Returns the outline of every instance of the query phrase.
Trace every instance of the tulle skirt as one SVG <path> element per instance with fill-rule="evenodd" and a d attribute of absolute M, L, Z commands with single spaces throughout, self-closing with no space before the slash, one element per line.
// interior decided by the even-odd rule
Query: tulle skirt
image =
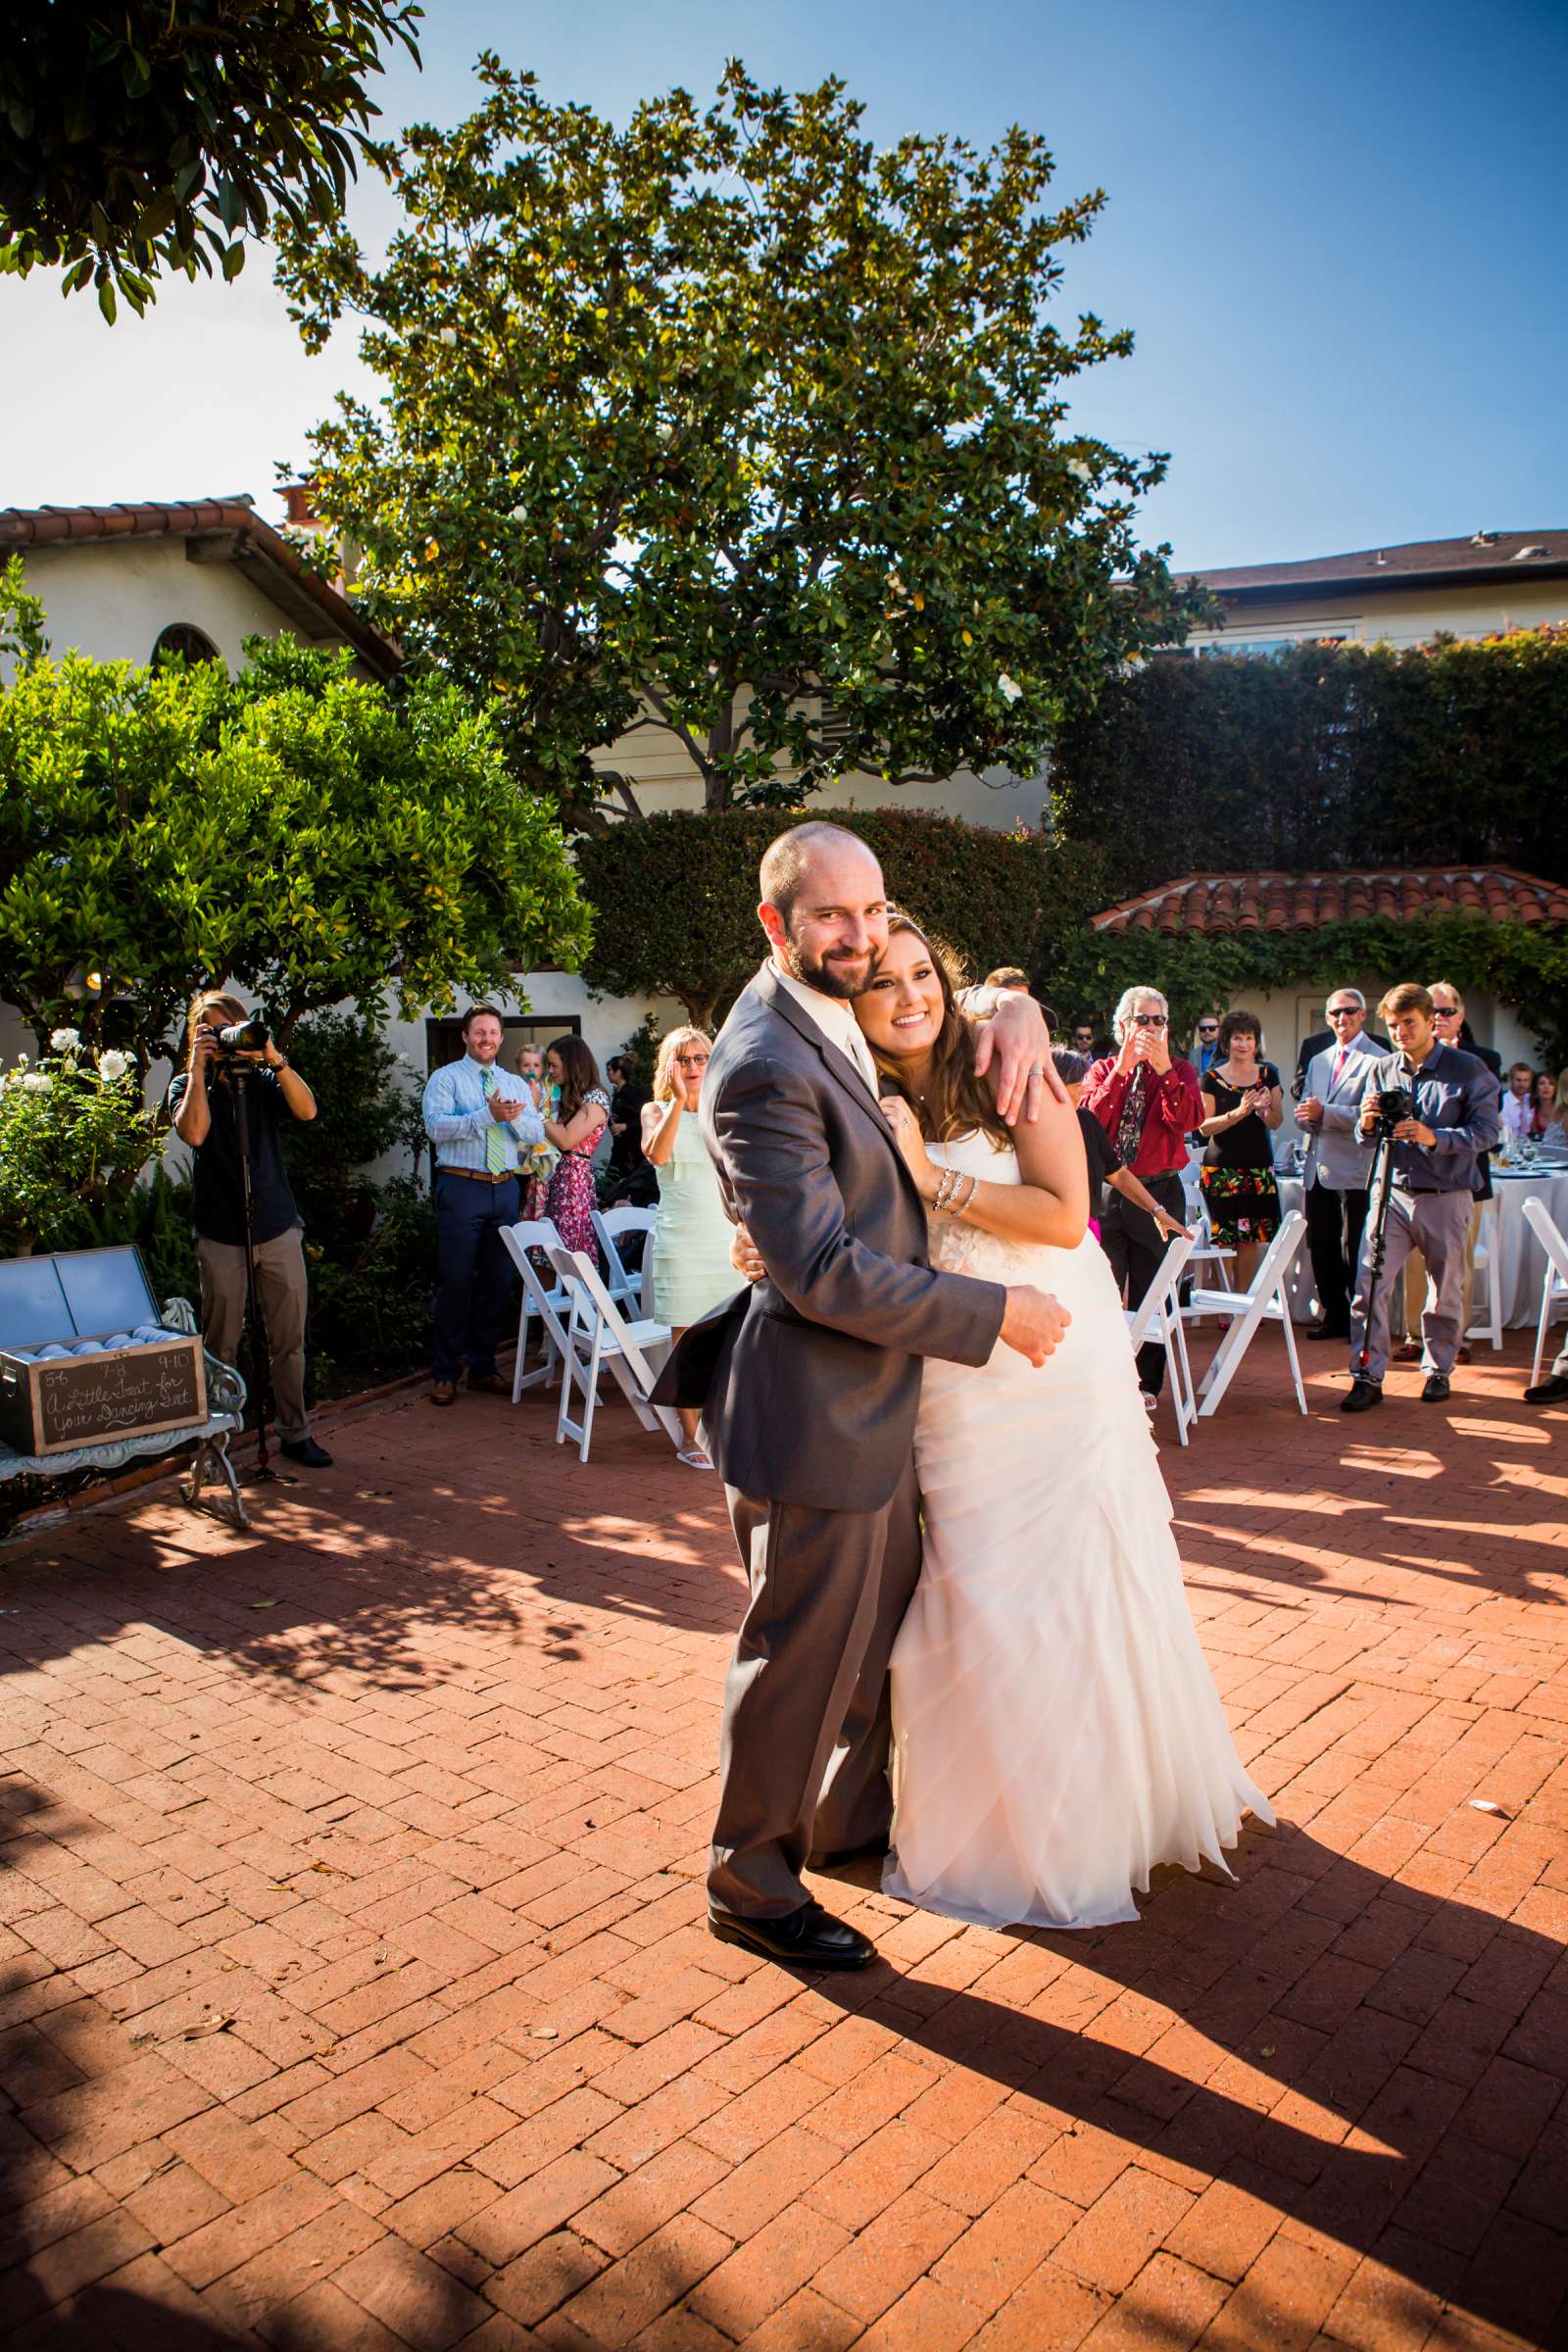
<path fill-rule="evenodd" d="M 1142 1402 L 1113 1278 L 1099 1246 L 1088 1236 L 1075 1251 L 1042 1251 L 1029 1277 L 1055 1294 L 1074 1318 L 1061 1347 L 1041 1371 L 1002 1345 L 982 1369 L 927 1361 L 915 1447 L 925 1517 L 922 1578 L 893 1652 L 895 1848 L 884 1875 L 885 1890 L 927 1909 L 985 1924 L 1091 1928 L 1138 1917 L 1133 1897 L 1158 1863 L 1223 1864 L 1246 1810 L 1272 1823 L 1270 1806 L 1241 1766 L 1187 1606 L 1166 1492 Z"/>

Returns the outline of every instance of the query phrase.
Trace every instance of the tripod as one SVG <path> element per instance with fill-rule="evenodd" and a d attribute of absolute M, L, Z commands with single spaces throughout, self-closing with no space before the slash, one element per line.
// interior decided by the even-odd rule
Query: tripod
<path fill-rule="evenodd" d="M 1363 1243 L 1367 1272 L 1362 1314 L 1363 1332 L 1355 1377 L 1365 1381 L 1368 1377 L 1374 1302 L 1380 1290 L 1386 1250 L 1388 1218 L 1393 1187 L 1394 1142 L 1392 1128 L 1380 1122 L 1376 1138 L 1368 1192 L 1369 1207 L 1367 1237 Z"/>
<path fill-rule="evenodd" d="M 267 1483 L 276 1477 L 270 1466 L 268 1433 L 270 1377 L 270 1354 L 258 1298 L 254 1250 L 251 1161 L 247 1071 L 241 1066 L 222 1073 L 225 1082 L 232 1086 L 240 1166 L 246 1270 L 246 1325 L 249 1333 L 257 1419 L 258 1452 L 255 1466 L 246 1476 L 246 1483 Z"/>

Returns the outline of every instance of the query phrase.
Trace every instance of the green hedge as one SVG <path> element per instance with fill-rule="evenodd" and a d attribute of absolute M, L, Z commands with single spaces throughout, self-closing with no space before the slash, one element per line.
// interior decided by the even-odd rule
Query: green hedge
<path fill-rule="evenodd" d="M 594 912 L 594 943 L 582 969 L 589 986 L 602 995 L 673 995 L 705 1026 L 717 1021 L 762 959 L 765 945 L 757 918 L 759 862 L 768 842 L 789 823 L 829 820 L 857 833 L 877 853 L 891 896 L 955 946 L 976 976 L 1003 962 L 1036 966 L 1104 900 L 1104 877 L 1098 853 L 1052 846 L 1021 827 L 1004 833 L 934 813 L 900 808 L 858 811 L 811 809 L 783 817 L 772 811 L 668 812 L 576 844 L 579 884 Z"/>
<path fill-rule="evenodd" d="M 1094 713 L 1065 727 L 1053 756 L 1053 798 L 1058 832 L 1103 848 L 1112 900 L 1186 873 L 1496 862 L 1568 879 L 1568 624 L 1475 641 L 1443 640 L 1415 649 L 1307 643 L 1279 658 L 1155 659 L 1107 691 Z"/>
<path fill-rule="evenodd" d="M 1463 993 L 1490 993 L 1518 1011 L 1553 1070 L 1568 1064 L 1568 934 L 1520 923 L 1454 914 L 1415 921 L 1375 918 L 1327 924 L 1313 931 L 1221 936 L 1129 932 L 1096 934 L 1084 928 L 1065 936 L 1045 962 L 1040 981 L 1065 1017 L 1086 1006 L 1103 1021 L 1126 986 L 1142 983 L 1161 990 L 1170 1000 L 1174 1037 L 1186 1038 L 1200 1011 L 1250 1005 L 1263 992 L 1353 985 L 1366 974 L 1388 986 L 1404 979 L 1452 981 Z"/>

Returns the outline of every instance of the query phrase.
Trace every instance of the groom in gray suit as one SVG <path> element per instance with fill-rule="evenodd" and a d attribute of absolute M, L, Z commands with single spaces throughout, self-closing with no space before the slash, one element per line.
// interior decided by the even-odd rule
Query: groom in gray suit
<path fill-rule="evenodd" d="M 878 861 L 857 835 L 813 822 L 779 836 L 761 861 L 760 916 L 772 956 L 737 1003 L 717 1039 L 702 1092 L 701 1124 L 732 1215 L 749 1230 L 766 1275 L 689 1330 L 655 1389 L 659 1400 L 702 1406 L 706 1440 L 722 1476 L 751 1596 L 727 1676 L 721 1747 L 721 1791 L 708 1882 L 712 1934 L 796 1967 L 855 1969 L 875 1956 L 870 1941 L 808 1897 L 801 1870 L 885 1849 L 890 1820 L 888 1661 L 920 1568 L 919 1501 L 911 1450 L 924 1355 L 982 1365 L 1000 1339 L 1041 1364 L 1069 1320 L 1047 1295 L 932 1270 L 924 1206 L 879 1105 L 876 1069 L 851 1010 L 887 940 L 888 906 Z M 1018 997 L 1000 1011 L 981 1053 L 998 1066 L 998 1102 L 1007 1115 L 1035 1115 L 1050 1064 L 1049 1033 L 1036 1005 Z"/>

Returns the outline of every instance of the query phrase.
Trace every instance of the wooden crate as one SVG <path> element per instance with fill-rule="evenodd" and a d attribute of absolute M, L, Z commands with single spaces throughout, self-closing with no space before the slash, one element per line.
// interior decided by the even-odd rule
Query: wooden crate
<path fill-rule="evenodd" d="M 208 1417 L 205 1363 L 201 1338 L 171 1332 L 166 1340 L 83 1355 L 51 1356 L 40 1361 L 31 1349 L 0 1350 L 0 1436 L 20 1454 L 44 1457 L 121 1438 L 205 1425 Z"/>

